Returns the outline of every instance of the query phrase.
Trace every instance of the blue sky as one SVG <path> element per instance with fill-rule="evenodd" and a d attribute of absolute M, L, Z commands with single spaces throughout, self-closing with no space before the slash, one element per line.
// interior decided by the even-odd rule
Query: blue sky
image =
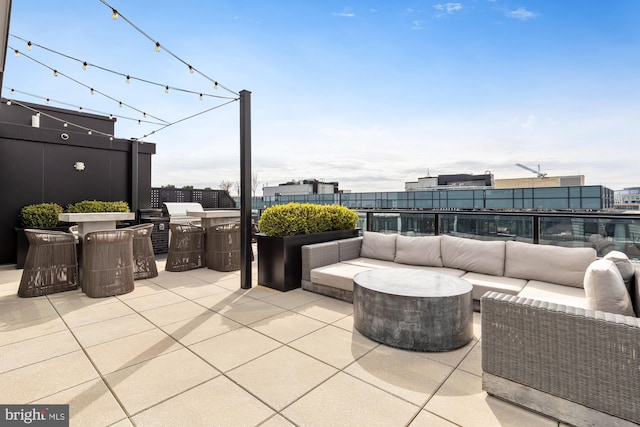
<path fill-rule="evenodd" d="M 614 189 L 640 185 L 640 24 L 640 2 L 635 0 L 588 1 L 472 0 L 457 2 L 419 1 L 223 1 L 105 0 L 130 21 L 199 71 L 235 92 L 252 91 L 253 170 L 261 186 L 308 178 L 339 182 L 341 189 L 356 191 L 402 191 L 405 183 L 427 175 L 492 172 L 497 179 L 534 176 L 514 164 L 520 162 L 553 175 L 585 175 L 587 185 L 601 184 Z M 166 85 L 219 96 L 235 96 L 195 73 L 163 50 L 156 54 L 154 44 L 121 19 L 113 21 L 110 9 L 98 0 L 13 0 L 11 34 L 62 53 L 125 74 Z M 171 122 L 222 104 L 225 100 L 176 91 L 125 79 L 90 66 L 85 72 L 78 63 L 36 47 L 27 52 L 25 42 L 11 36 L 8 44 L 24 54 L 18 57 L 8 51 L 2 96 L 40 103 L 46 98 L 104 113 L 125 116 L 116 122 L 116 137 L 137 139 L 160 127 L 152 124 L 136 124 L 141 114 L 102 97 L 26 58 L 25 54 L 134 108 Z M 232 103 L 160 131 L 145 139 L 158 145 L 153 162 L 153 184 L 218 188 L 222 180 L 239 181 L 239 103 Z"/>

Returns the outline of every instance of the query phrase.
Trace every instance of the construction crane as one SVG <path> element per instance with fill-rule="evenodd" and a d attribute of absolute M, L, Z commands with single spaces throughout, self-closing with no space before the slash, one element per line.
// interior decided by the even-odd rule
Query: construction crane
<path fill-rule="evenodd" d="M 537 165 L 537 170 L 531 168 L 519 163 L 516 163 L 515 165 L 536 174 L 538 178 L 542 178 L 546 177 L 547 173 L 543 172 L 541 172 L 540 167 L 540 165 Z"/>

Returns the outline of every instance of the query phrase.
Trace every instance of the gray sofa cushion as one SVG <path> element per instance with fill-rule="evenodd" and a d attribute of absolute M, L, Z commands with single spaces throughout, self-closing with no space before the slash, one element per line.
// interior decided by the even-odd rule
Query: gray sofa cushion
<path fill-rule="evenodd" d="M 398 235 L 396 241 L 396 247 L 395 262 L 398 263 L 422 266 L 427 266 L 442 267 L 443 265 L 441 254 L 440 236 L 431 236 L 411 237 Z"/>
<path fill-rule="evenodd" d="M 632 305 L 630 296 L 622 277 L 616 265 L 612 260 L 606 259 L 600 259 L 590 264 L 586 271 L 584 282 L 585 291 L 589 308 L 606 312 L 628 316 L 635 316 Z"/>
<path fill-rule="evenodd" d="M 469 282 L 473 285 L 472 296 L 474 300 L 480 300 L 481 296 L 488 291 L 492 291 L 499 292 L 511 295 L 517 295 L 523 288 L 526 285 L 527 281 L 523 279 L 519 279 L 502 276 L 497 276 L 471 272 L 463 275 L 461 278 Z"/>
<path fill-rule="evenodd" d="M 608 253 L 602 258 L 608 259 L 614 262 L 619 271 L 626 286 L 628 290 L 631 290 L 631 280 L 634 274 L 634 267 L 626 254 L 622 252 L 618 251 L 612 251 Z"/>
<path fill-rule="evenodd" d="M 505 254 L 505 242 L 501 241 L 481 241 L 445 235 L 441 235 L 441 253 L 443 266 L 473 272 L 499 276 L 504 276 Z"/>
<path fill-rule="evenodd" d="M 588 307 L 584 288 L 566 286 L 542 281 L 530 280 L 518 294 L 518 296 L 542 301 L 587 309 Z"/>
<path fill-rule="evenodd" d="M 395 257 L 397 234 L 385 234 L 374 232 L 364 232 L 363 234 L 363 238 L 360 253 L 361 257 L 371 258 L 390 261 L 394 261 Z"/>
<path fill-rule="evenodd" d="M 592 248 L 568 248 L 511 241 L 506 241 L 506 258 L 504 275 L 509 277 L 540 281 L 581 288 L 583 287 L 584 274 L 589 264 L 596 259 L 596 251 Z"/>

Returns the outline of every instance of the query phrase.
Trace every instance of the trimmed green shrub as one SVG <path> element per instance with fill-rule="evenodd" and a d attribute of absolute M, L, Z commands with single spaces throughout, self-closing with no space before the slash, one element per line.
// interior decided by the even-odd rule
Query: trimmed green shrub
<path fill-rule="evenodd" d="M 74 204 L 69 204 L 66 209 L 66 212 L 71 213 L 82 213 L 105 212 L 130 212 L 129 205 L 123 201 L 109 202 L 92 200 L 94 201 L 85 200 Z"/>
<path fill-rule="evenodd" d="M 35 204 L 24 206 L 21 210 L 19 216 L 21 225 L 26 228 L 52 228 L 57 226 L 59 222 L 58 215 L 64 211 L 61 206 L 55 203 L 43 203 L 39 204 Z"/>
<path fill-rule="evenodd" d="M 258 223 L 259 231 L 269 236 L 285 236 L 315 233 L 327 231 L 354 229 L 358 221 L 358 216 L 356 212 L 343 206 L 337 205 L 323 205 L 290 203 L 283 205 L 277 205 L 267 208 L 262 214 Z"/>

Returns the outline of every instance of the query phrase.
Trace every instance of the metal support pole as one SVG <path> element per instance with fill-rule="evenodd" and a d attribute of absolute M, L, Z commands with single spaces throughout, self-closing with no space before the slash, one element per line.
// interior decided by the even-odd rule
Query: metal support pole
<path fill-rule="evenodd" d="M 138 212 L 139 206 L 139 142 L 131 139 L 131 161 L 130 166 L 131 178 L 131 212 Z"/>
<path fill-rule="evenodd" d="M 250 289 L 252 285 L 251 234 L 251 121 L 251 92 L 243 90 L 240 93 L 240 189 L 241 236 L 240 258 L 241 260 L 241 289 Z"/>

